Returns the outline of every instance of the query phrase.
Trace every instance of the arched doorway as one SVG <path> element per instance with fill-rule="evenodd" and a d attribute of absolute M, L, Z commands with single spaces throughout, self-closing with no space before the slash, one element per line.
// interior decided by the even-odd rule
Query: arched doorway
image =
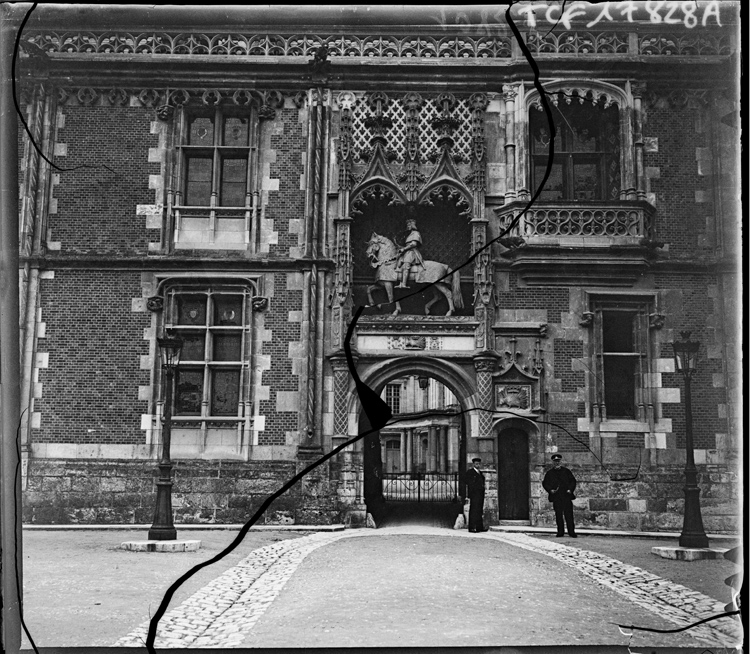
<path fill-rule="evenodd" d="M 467 416 L 462 410 L 462 401 L 438 376 L 415 372 L 413 368 L 407 372 L 393 373 L 374 387 L 393 412 L 394 418 L 387 426 L 363 438 L 363 467 L 364 497 L 367 508 L 378 526 L 411 523 L 430 524 L 434 526 L 452 526 L 463 507 L 462 489 L 466 455 Z M 359 430 L 369 430 L 369 422 L 364 412 L 360 411 Z"/>
<path fill-rule="evenodd" d="M 529 434 L 518 426 L 511 426 L 498 431 L 498 507 L 500 520 L 529 520 L 529 513 L 530 480 L 529 473 Z"/>

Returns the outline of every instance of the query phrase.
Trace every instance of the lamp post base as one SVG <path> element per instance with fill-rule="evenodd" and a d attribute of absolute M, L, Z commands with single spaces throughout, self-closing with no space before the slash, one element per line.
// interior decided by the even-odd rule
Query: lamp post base
<path fill-rule="evenodd" d="M 171 463 L 166 463 L 163 461 L 159 463 L 160 477 L 157 482 L 157 493 L 154 520 L 148 534 L 149 540 L 176 540 L 177 535 L 176 528 L 174 527 L 171 497 L 172 488 L 171 473 Z"/>
<path fill-rule="evenodd" d="M 709 540 L 705 532 L 702 521 L 699 496 L 700 490 L 696 482 L 694 470 L 687 470 L 686 474 L 688 482 L 684 488 L 685 499 L 684 518 L 683 528 L 680 536 L 679 543 L 680 547 L 685 548 L 708 548 L 709 544 Z"/>
<path fill-rule="evenodd" d="M 164 526 L 166 527 L 152 527 L 148 533 L 148 539 L 161 541 L 172 540 L 176 540 L 177 536 L 176 528 Z"/>

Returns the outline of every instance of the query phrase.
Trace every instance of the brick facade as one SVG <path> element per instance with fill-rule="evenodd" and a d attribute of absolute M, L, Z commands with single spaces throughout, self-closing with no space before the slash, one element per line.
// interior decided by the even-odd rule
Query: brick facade
<path fill-rule="evenodd" d="M 554 522 L 540 480 L 554 450 L 562 452 L 581 483 L 576 503 L 580 524 L 634 530 L 678 530 L 685 456 L 684 380 L 675 371 L 671 343 L 686 330 L 703 346 L 693 384 L 694 440 L 708 531 L 730 532 L 738 528 L 736 467 L 740 443 L 736 263 L 730 245 L 734 212 L 726 171 L 732 169 L 737 145 L 717 124 L 733 107 L 710 99 L 727 84 L 725 51 L 707 52 L 697 58 L 689 84 L 673 71 L 688 65 L 668 53 L 618 59 L 616 74 L 608 73 L 607 52 L 546 53 L 544 77 L 555 80 L 556 91 L 579 94 L 579 101 L 619 107 L 620 200 L 537 201 L 537 207 L 524 207 L 532 194 L 528 111 L 534 111 L 534 90 L 527 64 L 502 28 L 495 54 L 458 55 L 445 49 L 450 66 L 403 54 L 364 65 L 347 50 L 319 70 L 299 56 L 274 55 L 273 67 L 257 53 L 242 66 L 228 54 L 225 73 L 214 80 L 214 50 L 173 60 L 170 74 L 148 67 L 159 66 L 154 53 L 142 71 L 116 54 L 83 47 L 77 59 L 59 51 L 46 77 L 30 69 L 24 79 L 31 132 L 48 135 L 47 154 L 66 170 L 32 169 L 39 179 L 34 213 L 25 217 L 35 245 L 23 254 L 22 306 L 37 307 L 23 351 L 31 354 L 24 380 L 30 419 L 22 438 L 26 458 L 24 519 L 36 523 L 149 522 L 163 411 L 156 338 L 168 324 L 156 298 L 167 288 L 243 284 L 251 290 L 253 329 L 243 353 L 247 402 L 228 427 L 207 410 L 214 389 L 207 387 L 192 425 L 180 415 L 195 449 L 176 452 L 174 508 L 176 521 L 244 522 L 271 491 L 348 434 L 333 433 L 346 423 L 354 436 L 361 408 L 335 368 L 354 305 L 376 277 L 365 255 L 371 231 L 397 232 L 411 203 L 418 207 L 421 228 L 435 252 L 474 252 L 475 246 L 507 235 L 481 259 L 461 269 L 465 307 L 450 317 L 445 299 L 424 319 L 424 297 L 404 300 L 402 316 L 390 317 L 392 309 L 370 307 L 357 345 L 358 371 L 378 390 L 398 375 L 427 375 L 447 384 L 464 410 L 488 404 L 493 416 L 467 418 L 461 446 L 467 461 L 476 453 L 486 457 L 491 488 L 486 507 L 488 524 L 500 521 L 497 472 L 498 435 L 509 424 L 528 433 L 531 524 Z M 244 206 L 221 207 L 217 193 L 206 208 L 185 206 L 186 160 L 180 159 L 188 115 L 213 115 L 217 103 L 227 115 L 251 116 Z M 648 313 L 639 317 L 637 338 L 645 344 L 638 370 L 639 412 L 630 420 L 608 418 L 597 393 L 599 347 L 594 317 L 598 301 L 640 301 Z M 319 469 L 277 502 L 263 520 L 271 522 L 361 522 L 367 510 L 361 443 Z M 459 118 L 448 150 L 424 114 L 415 129 L 405 107 L 410 104 L 438 117 L 442 103 Z M 508 231 L 505 213 L 528 213 L 524 227 Z M 644 223 L 624 228 L 604 223 L 621 210 L 620 223 L 641 216 Z M 210 146 L 220 170 L 224 158 L 239 157 L 232 149 Z M 218 437 L 227 457 L 214 457 L 201 448 Z M 183 244 L 175 236 L 192 221 L 202 221 Z M 597 229 L 570 216 L 590 210 Z M 462 221 L 453 234 L 438 233 L 447 220 Z M 206 380 L 222 360 L 206 359 Z M 645 47 L 636 29 L 627 47 Z M 28 156 L 28 136 L 20 134 L 23 162 Z M 498 406 L 496 387 L 503 387 L 506 405 Z M 41 41 L 43 21 L 28 38 Z M 22 188 L 37 178 L 23 170 Z M 569 73 L 571 58 L 585 75 Z"/>

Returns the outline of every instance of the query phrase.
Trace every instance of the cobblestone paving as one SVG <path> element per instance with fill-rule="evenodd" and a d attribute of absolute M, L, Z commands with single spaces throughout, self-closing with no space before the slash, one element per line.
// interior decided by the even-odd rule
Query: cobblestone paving
<path fill-rule="evenodd" d="M 678 627 L 683 627 L 713 615 L 725 612 L 724 604 L 698 592 L 659 577 L 640 568 L 627 564 L 597 553 L 532 537 L 524 534 L 501 534 L 493 533 L 493 537 L 522 548 L 545 554 L 585 574 L 599 583 L 624 596 L 636 604 L 674 623 Z M 738 621 L 731 618 L 722 618 L 690 629 L 691 635 L 713 646 L 738 646 L 742 640 L 742 629 Z"/>
<path fill-rule="evenodd" d="M 226 571 L 176 608 L 167 611 L 159 622 L 155 647 L 160 648 L 208 647 L 240 647 L 244 636 L 242 632 L 249 631 L 273 601 L 304 558 L 317 548 L 341 538 L 358 535 L 353 532 L 319 533 L 257 549 L 235 566 Z M 115 643 L 115 647 L 136 647 L 144 645 L 150 623 L 146 622 L 135 630 Z"/>
<path fill-rule="evenodd" d="M 427 534 L 449 536 L 469 536 L 465 533 L 425 527 L 406 527 L 377 530 L 359 530 L 331 533 L 318 533 L 293 540 L 284 541 L 255 550 L 238 564 L 218 577 L 180 605 L 168 611 L 160 621 L 155 646 L 159 648 L 212 647 L 243 647 L 245 637 L 274 600 L 305 557 L 319 547 L 347 537 L 376 537 L 381 534 Z M 600 584 L 618 593 L 634 603 L 681 627 L 723 611 L 723 604 L 695 591 L 663 579 L 644 570 L 596 553 L 521 534 L 491 532 L 471 536 L 499 540 L 512 545 L 549 556 L 583 573 Z M 741 643 L 742 631 L 739 623 L 729 617 L 692 628 L 689 634 L 711 646 L 732 646 Z M 145 623 L 114 644 L 119 647 L 135 647 L 144 645 L 149 625 Z"/>

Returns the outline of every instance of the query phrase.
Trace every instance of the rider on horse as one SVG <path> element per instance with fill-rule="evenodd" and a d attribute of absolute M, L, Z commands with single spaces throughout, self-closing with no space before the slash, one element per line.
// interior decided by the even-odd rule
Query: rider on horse
<path fill-rule="evenodd" d="M 408 219 L 406 223 L 407 230 L 410 230 L 406 238 L 405 246 L 399 249 L 398 261 L 396 270 L 401 272 L 401 283 L 396 286 L 396 288 L 409 288 L 407 284 L 409 272 L 412 266 L 421 266 L 424 270 L 424 264 L 422 256 L 419 250 L 422 243 L 421 235 L 417 230 L 416 220 L 412 219 Z"/>

